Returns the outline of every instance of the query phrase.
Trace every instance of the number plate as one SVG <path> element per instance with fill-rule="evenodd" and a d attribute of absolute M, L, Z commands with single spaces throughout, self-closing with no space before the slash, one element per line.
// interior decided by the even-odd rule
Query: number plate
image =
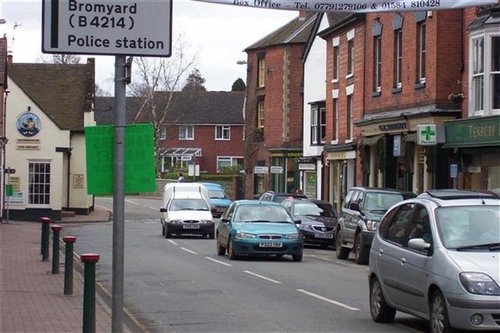
<path fill-rule="evenodd" d="M 260 242 L 259 245 L 259 247 L 268 248 L 279 248 L 283 247 L 283 244 L 280 242 Z"/>
<path fill-rule="evenodd" d="M 183 229 L 200 229 L 200 225 L 198 224 L 183 224 Z"/>
<path fill-rule="evenodd" d="M 333 234 L 329 234 L 315 233 L 314 237 L 316 238 L 329 239 L 333 239 Z"/>

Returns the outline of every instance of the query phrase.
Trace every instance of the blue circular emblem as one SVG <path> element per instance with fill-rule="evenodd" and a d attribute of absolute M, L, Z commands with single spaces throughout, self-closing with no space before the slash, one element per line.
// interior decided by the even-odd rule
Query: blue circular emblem
<path fill-rule="evenodd" d="M 24 112 L 18 117 L 16 125 L 19 133 L 24 136 L 29 137 L 35 136 L 40 130 L 41 125 L 40 118 L 36 114 L 29 112 Z"/>

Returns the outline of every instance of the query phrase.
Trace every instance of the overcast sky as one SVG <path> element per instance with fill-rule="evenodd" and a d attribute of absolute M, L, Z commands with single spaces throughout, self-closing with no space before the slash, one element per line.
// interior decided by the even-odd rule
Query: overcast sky
<path fill-rule="evenodd" d="M 211 91 L 229 91 L 234 81 L 239 78 L 246 80 L 246 66 L 235 64 L 240 60 L 246 60 L 245 48 L 287 23 L 299 14 L 295 11 L 252 8 L 243 8 L 238 6 L 207 3 L 189 0 L 173 0 L 172 36 L 183 34 L 184 42 L 189 44 L 188 50 L 193 54 L 197 53 L 197 67 L 206 80 L 205 87 Z M 0 17 L 6 20 L 6 24 L 0 24 L 0 34 L 8 37 L 9 51 L 13 52 L 14 62 L 40 62 L 41 54 L 41 0 L 0 0 Z M 108 92 L 113 93 L 114 61 L 114 56 L 96 56 L 96 80 L 99 85 Z M 88 56 L 81 56 L 84 60 Z"/>

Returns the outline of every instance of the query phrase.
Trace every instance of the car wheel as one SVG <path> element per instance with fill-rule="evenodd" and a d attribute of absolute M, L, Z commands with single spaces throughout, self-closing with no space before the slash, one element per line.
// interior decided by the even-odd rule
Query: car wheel
<path fill-rule="evenodd" d="M 165 238 L 171 238 L 171 233 L 169 232 L 167 227 L 165 227 Z"/>
<path fill-rule="evenodd" d="M 217 243 L 217 254 L 220 256 L 224 256 L 226 252 L 226 249 L 222 246 L 218 240 L 217 239 L 216 245 Z"/>
<path fill-rule="evenodd" d="M 234 251 L 233 246 L 231 241 L 229 241 L 227 249 L 228 253 L 228 256 L 230 260 L 234 260 L 237 259 L 237 256 Z"/>
<path fill-rule="evenodd" d="M 373 320 L 376 322 L 388 323 L 393 321 L 395 316 L 396 310 L 387 305 L 386 301 L 381 288 L 380 283 L 377 278 L 372 278 L 370 282 L 370 292 L 369 296 L 370 308 L 370 312 Z"/>
<path fill-rule="evenodd" d="M 430 333 L 448 333 L 453 331 L 450 325 L 446 307 L 445 300 L 441 292 L 436 290 L 432 294 L 430 302 Z"/>
<path fill-rule="evenodd" d="M 165 236 L 165 227 L 162 223 L 162 236 Z"/>
<path fill-rule="evenodd" d="M 207 235 L 209 239 L 214 239 L 215 237 L 214 238 L 214 233 L 212 232 L 208 233 Z"/>
<path fill-rule="evenodd" d="M 361 244 L 361 239 L 360 234 L 357 234 L 355 238 L 355 252 L 354 254 L 356 263 L 360 265 L 364 265 L 368 264 L 369 260 L 369 252 L 367 247 L 363 246 L 362 242 Z"/>
<path fill-rule="evenodd" d="M 342 231 L 339 231 L 336 236 L 336 255 L 338 259 L 347 259 L 349 255 L 350 250 L 349 249 L 342 246 L 342 241 L 341 235 Z"/>
<path fill-rule="evenodd" d="M 292 255 L 292 260 L 295 262 L 301 262 L 303 257 L 303 256 L 302 252 L 301 254 Z"/>

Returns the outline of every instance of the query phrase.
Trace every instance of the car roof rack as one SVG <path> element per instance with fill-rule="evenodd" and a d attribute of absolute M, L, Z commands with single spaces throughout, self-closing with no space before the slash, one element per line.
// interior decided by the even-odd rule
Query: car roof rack
<path fill-rule="evenodd" d="M 445 200 L 464 199 L 493 199 L 500 198 L 499 196 L 492 192 L 469 191 L 465 190 L 443 189 L 438 190 L 428 190 L 424 192 L 434 198 Z"/>

